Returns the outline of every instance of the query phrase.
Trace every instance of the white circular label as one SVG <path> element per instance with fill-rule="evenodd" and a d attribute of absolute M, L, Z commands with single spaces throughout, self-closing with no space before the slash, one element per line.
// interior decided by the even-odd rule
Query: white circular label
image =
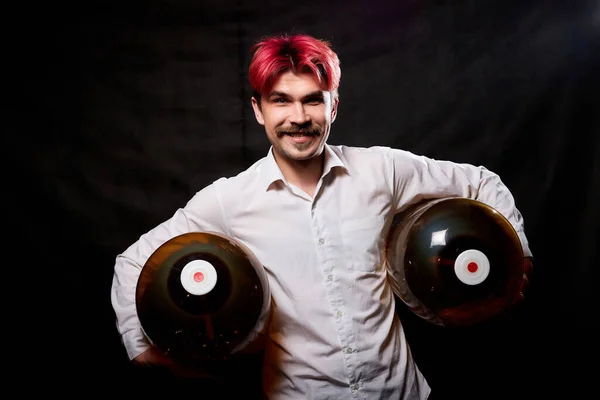
<path fill-rule="evenodd" d="M 193 260 L 182 269 L 180 276 L 181 283 L 185 290 L 194 295 L 203 295 L 208 293 L 215 287 L 217 280 L 217 273 L 214 267 L 208 262 L 204 260 Z"/>
<path fill-rule="evenodd" d="M 490 264 L 488 259 L 484 253 L 478 250 L 472 249 L 468 249 L 459 254 L 455 261 L 454 266 L 455 273 L 459 280 L 466 284 L 471 285 L 479 284 L 485 280 L 489 274 L 490 268 Z"/>

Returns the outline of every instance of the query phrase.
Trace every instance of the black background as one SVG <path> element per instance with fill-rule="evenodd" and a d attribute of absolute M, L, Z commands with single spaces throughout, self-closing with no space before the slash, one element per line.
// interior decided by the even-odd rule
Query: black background
<path fill-rule="evenodd" d="M 333 144 L 394 146 L 436 158 L 483 165 L 499 174 L 515 196 L 536 261 L 536 276 L 527 304 L 512 316 L 489 326 L 457 331 L 437 329 L 400 310 L 416 360 L 438 393 L 476 393 L 473 398 L 540 398 L 550 395 L 575 398 L 594 388 L 596 339 L 595 271 L 598 258 L 599 148 L 600 5 L 594 1 L 314 1 L 290 2 L 233 0 L 98 2 L 44 5 L 6 9 L 16 25 L 5 37 L 5 78 L 10 102 L 6 129 L 8 232 L 17 241 L 6 249 L 11 271 L 21 278 L 9 284 L 24 297 L 6 303 L 25 305 L 12 321 L 34 359 L 19 348 L 14 371 L 48 381 L 43 385 L 24 385 L 22 391 L 119 394 L 118 384 L 134 386 L 116 330 L 109 295 L 115 256 L 149 229 L 169 217 L 198 190 L 221 176 L 236 174 L 267 153 L 268 141 L 252 113 L 246 72 L 250 46 L 264 34 L 305 32 L 330 41 L 343 62 L 339 111 L 329 142 Z M 17 288 L 24 281 L 42 283 L 39 293 Z"/>

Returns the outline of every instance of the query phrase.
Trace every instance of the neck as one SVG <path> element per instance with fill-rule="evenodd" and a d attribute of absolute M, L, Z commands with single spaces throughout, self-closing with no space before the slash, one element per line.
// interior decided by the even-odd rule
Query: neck
<path fill-rule="evenodd" d="M 301 189 L 312 197 L 313 196 L 323 171 L 325 153 L 324 152 L 320 155 L 306 160 L 280 160 L 276 156 L 276 160 L 286 180 L 290 183 Z"/>

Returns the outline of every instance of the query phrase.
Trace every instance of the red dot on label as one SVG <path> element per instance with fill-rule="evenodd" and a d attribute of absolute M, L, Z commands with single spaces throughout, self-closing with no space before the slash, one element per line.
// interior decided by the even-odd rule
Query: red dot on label
<path fill-rule="evenodd" d="M 198 282 L 202 282 L 204 279 L 204 274 L 201 272 L 195 272 L 193 276 L 194 281 Z"/>
<path fill-rule="evenodd" d="M 467 270 L 472 273 L 476 272 L 478 270 L 478 266 L 477 263 L 473 262 L 470 262 L 467 266 Z"/>

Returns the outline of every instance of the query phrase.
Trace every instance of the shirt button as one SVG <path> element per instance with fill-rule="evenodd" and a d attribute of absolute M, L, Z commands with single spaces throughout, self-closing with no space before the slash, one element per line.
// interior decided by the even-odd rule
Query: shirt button
<path fill-rule="evenodd" d="M 322 238 L 320 238 L 319 241 L 320 244 L 324 244 L 325 242 L 326 241 Z"/>
<path fill-rule="evenodd" d="M 342 317 L 343 313 L 340 311 L 338 311 L 337 314 L 338 317 Z"/>
<path fill-rule="evenodd" d="M 346 348 L 345 352 L 348 354 L 351 354 L 353 351 L 353 349 L 351 348 Z"/>
<path fill-rule="evenodd" d="M 328 279 L 329 281 L 333 281 L 334 278 L 333 275 L 328 275 Z"/>

